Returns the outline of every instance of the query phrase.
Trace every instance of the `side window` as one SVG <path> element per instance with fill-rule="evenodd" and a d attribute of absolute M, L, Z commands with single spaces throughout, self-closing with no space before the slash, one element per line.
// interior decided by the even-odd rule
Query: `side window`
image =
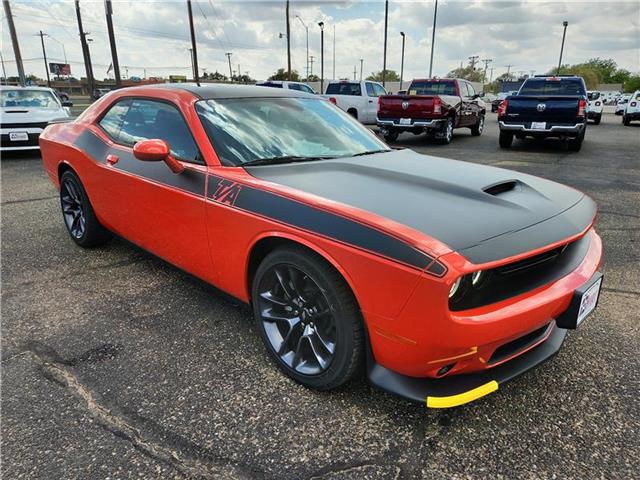
<path fill-rule="evenodd" d="M 289 84 L 288 88 L 294 90 L 302 90 L 300 85 L 296 84 Z"/>
<path fill-rule="evenodd" d="M 133 99 L 131 102 L 117 137 L 119 143 L 132 146 L 138 141 L 146 139 L 161 139 L 168 142 L 173 156 L 183 161 L 201 163 L 198 148 L 186 123 L 176 108 L 164 102 L 149 100 Z"/>
<path fill-rule="evenodd" d="M 368 96 L 371 97 L 375 97 L 374 87 L 372 83 L 368 82 L 366 82 L 366 91 Z"/>
<path fill-rule="evenodd" d="M 114 141 L 118 142 L 119 135 L 122 124 L 131 104 L 131 100 L 123 100 L 113 105 L 100 121 L 99 124 L 104 130 Z"/>
<path fill-rule="evenodd" d="M 472 84 L 468 83 L 467 84 L 467 85 L 469 97 L 472 97 L 476 95 L 475 89 L 474 88 Z"/>
<path fill-rule="evenodd" d="M 387 94 L 386 90 L 381 85 L 377 84 L 373 84 L 374 92 L 375 92 L 375 96 L 380 97 L 378 96 L 383 96 Z"/>
<path fill-rule="evenodd" d="M 307 93 L 313 94 L 315 93 L 312 88 L 306 85 L 301 85 L 301 90 Z"/>

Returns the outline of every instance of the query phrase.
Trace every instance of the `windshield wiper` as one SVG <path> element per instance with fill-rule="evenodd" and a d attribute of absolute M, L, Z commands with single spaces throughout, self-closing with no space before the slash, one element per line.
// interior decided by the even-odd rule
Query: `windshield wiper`
<path fill-rule="evenodd" d="M 387 149 L 379 149 L 381 150 L 377 150 L 367 151 L 363 152 L 352 155 L 353 157 L 369 155 L 380 153 L 389 152 L 393 150 Z"/>
<path fill-rule="evenodd" d="M 290 155 L 288 156 L 283 156 L 267 158 L 262 158 L 256 159 L 242 163 L 241 167 L 242 166 L 268 165 L 298 162 L 313 161 L 329 159 L 337 158 L 334 156 L 298 156 Z"/>

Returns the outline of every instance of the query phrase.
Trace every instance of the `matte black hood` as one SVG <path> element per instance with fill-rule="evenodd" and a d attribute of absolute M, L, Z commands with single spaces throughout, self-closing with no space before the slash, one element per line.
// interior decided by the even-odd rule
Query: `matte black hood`
<path fill-rule="evenodd" d="M 377 214 L 417 230 L 448 245 L 452 249 L 460 252 L 474 263 L 483 263 L 507 257 L 545 246 L 581 232 L 589 225 L 595 214 L 595 203 L 579 191 L 548 180 L 513 171 L 471 163 L 423 155 L 407 149 L 353 158 L 267 166 L 247 167 L 250 174 L 258 178 L 293 188 Z"/>

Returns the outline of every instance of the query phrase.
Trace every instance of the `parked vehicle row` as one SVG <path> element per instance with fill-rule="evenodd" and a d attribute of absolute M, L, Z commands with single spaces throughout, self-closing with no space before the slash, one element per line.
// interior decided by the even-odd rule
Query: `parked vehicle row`
<path fill-rule="evenodd" d="M 604 106 L 601 93 L 598 91 L 588 91 L 587 94 L 588 99 L 587 110 L 587 120 L 593 120 L 595 125 L 599 125 L 601 122 Z"/>
<path fill-rule="evenodd" d="M 640 90 L 637 90 L 631 95 L 629 100 L 623 113 L 623 124 L 628 127 L 632 121 L 636 121 L 640 120 Z"/>

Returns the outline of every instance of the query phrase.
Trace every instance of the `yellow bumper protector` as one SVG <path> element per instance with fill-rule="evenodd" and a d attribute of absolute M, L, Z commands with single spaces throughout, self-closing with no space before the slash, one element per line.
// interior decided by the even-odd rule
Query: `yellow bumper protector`
<path fill-rule="evenodd" d="M 443 397 L 436 397 L 428 396 L 426 399 L 426 406 L 429 408 L 448 408 L 466 404 L 495 391 L 498 390 L 498 383 L 494 380 L 493 380 L 476 388 L 460 394 Z"/>

